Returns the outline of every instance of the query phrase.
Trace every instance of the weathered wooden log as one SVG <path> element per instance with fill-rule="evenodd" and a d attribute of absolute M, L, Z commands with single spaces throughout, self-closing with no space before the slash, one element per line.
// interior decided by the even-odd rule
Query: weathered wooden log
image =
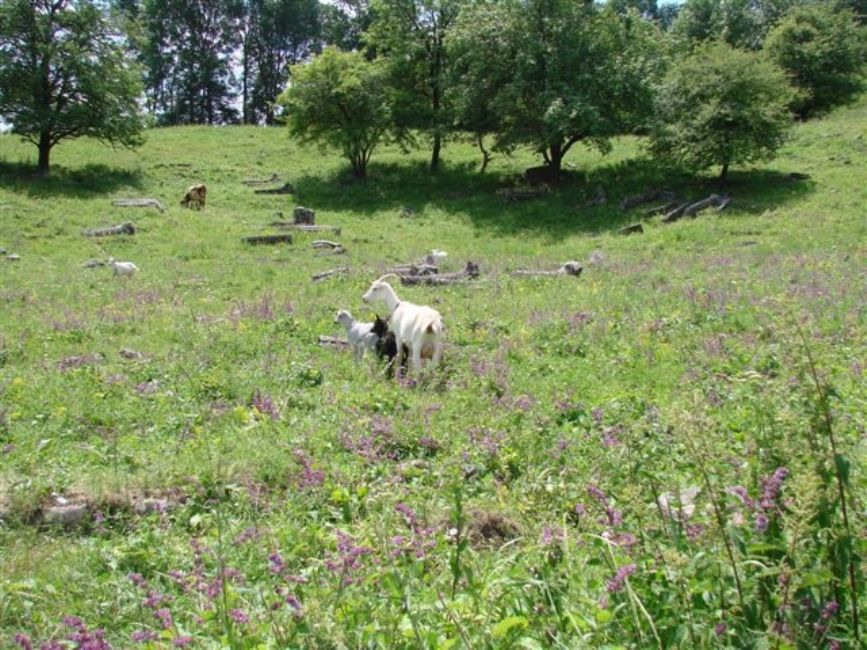
<path fill-rule="evenodd" d="M 648 202 L 656 200 L 672 200 L 674 197 L 670 191 L 657 189 L 644 192 L 643 194 L 626 197 L 621 201 L 620 206 L 621 210 L 627 210 Z"/>
<path fill-rule="evenodd" d="M 312 225 L 315 223 L 315 210 L 301 206 L 296 206 L 293 211 L 293 219 L 295 224 Z"/>
<path fill-rule="evenodd" d="M 553 277 L 565 275 L 570 275 L 575 277 L 579 277 L 583 271 L 583 267 L 576 261 L 567 261 L 555 271 L 529 270 L 518 270 L 510 272 L 510 275 L 517 277 Z"/>
<path fill-rule="evenodd" d="M 275 221 L 270 223 L 270 226 L 288 229 L 292 229 L 304 232 L 324 232 L 328 231 L 333 232 L 337 235 L 341 235 L 342 228 L 338 226 L 324 225 L 316 225 L 296 224 L 292 222 L 284 221 Z"/>
<path fill-rule="evenodd" d="M 694 217 L 701 211 L 713 205 L 717 206 L 721 204 L 724 197 L 716 194 L 711 194 L 709 197 L 693 203 L 684 209 L 683 216 L 687 216 Z"/>
<path fill-rule="evenodd" d="M 673 200 L 646 210 L 645 209 L 644 216 L 649 217 L 667 214 L 669 212 L 679 206 L 681 202 L 677 200 Z"/>
<path fill-rule="evenodd" d="M 680 203 L 664 215 L 661 221 L 664 223 L 671 223 L 680 219 L 683 215 L 684 210 L 689 206 L 689 203 Z"/>
<path fill-rule="evenodd" d="M 280 180 L 278 175 L 276 172 L 272 172 L 271 176 L 265 179 L 256 179 L 250 178 L 241 180 L 242 184 L 250 186 L 261 185 L 278 182 Z"/>
<path fill-rule="evenodd" d="M 107 263 L 102 260 L 93 258 L 87 261 L 82 264 L 82 267 L 87 268 L 92 268 L 103 267 Z"/>
<path fill-rule="evenodd" d="M 349 271 L 348 267 L 339 267 L 332 269 L 328 270 L 314 274 L 311 278 L 313 282 L 317 282 L 332 276 L 345 274 Z"/>
<path fill-rule="evenodd" d="M 401 283 L 406 286 L 419 285 L 440 285 L 460 283 L 474 280 L 478 278 L 480 274 L 480 270 L 479 265 L 469 260 L 466 266 L 462 271 L 454 273 L 433 275 L 399 275 Z"/>
<path fill-rule="evenodd" d="M 546 195 L 550 192 L 550 188 L 546 185 L 541 185 L 537 187 L 521 187 L 503 188 L 497 191 L 504 199 L 507 203 L 516 202 L 538 198 Z"/>
<path fill-rule="evenodd" d="M 632 224 L 619 229 L 619 234 L 624 235 L 638 234 L 642 234 L 644 231 L 642 224 L 638 223 L 636 224 Z"/>
<path fill-rule="evenodd" d="M 269 195 L 280 195 L 293 194 L 295 191 L 295 189 L 290 183 L 286 182 L 281 187 L 275 188 L 265 188 L 255 189 L 254 192 L 256 194 Z"/>
<path fill-rule="evenodd" d="M 262 235 L 250 236 L 242 238 L 243 242 L 253 245 L 259 245 L 284 243 L 293 244 L 293 236 L 289 233 L 281 233 L 283 234 Z"/>
<path fill-rule="evenodd" d="M 136 231 L 134 224 L 130 222 L 126 222 L 115 226 L 87 229 L 82 231 L 82 235 L 88 237 L 100 237 L 124 235 L 134 235 Z"/>
<path fill-rule="evenodd" d="M 337 248 L 344 248 L 340 243 L 328 240 L 314 240 L 311 244 L 313 248 L 330 248 L 334 249 Z"/>
<path fill-rule="evenodd" d="M 319 335 L 318 340 L 319 345 L 327 347 L 335 347 L 343 349 L 351 347 L 349 341 L 341 338 L 323 335 Z"/>
<path fill-rule="evenodd" d="M 387 268 L 384 273 L 393 273 L 397 275 L 408 275 L 412 276 L 427 275 L 436 275 L 439 269 L 436 265 L 424 264 L 410 264 L 408 265 L 403 265 Z"/>
<path fill-rule="evenodd" d="M 723 196 L 721 201 L 717 204 L 716 209 L 717 212 L 720 212 L 726 208 L 731 202 L 731 197 L 727 196 Z"/>
<path fill-rule="evenodd" d="M 161 213 L 165 213 L 165 207 L 159 200 L 152 198 L 123 198 L 112 201 L 112 206 L 123 207 L 152 207 L 156 209 Z"/>
<path fill-rule="evenodd" d="M 796 182 L 808 180 L 810 179 L 810 175 L 805 173 L 797 172 L 791 172 L 786 176 L 786 180 L 790 182 Z"/>

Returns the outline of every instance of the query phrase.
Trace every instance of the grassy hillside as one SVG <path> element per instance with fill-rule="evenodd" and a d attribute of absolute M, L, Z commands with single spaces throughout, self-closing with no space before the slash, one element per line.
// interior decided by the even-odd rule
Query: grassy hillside
<path fill-rule="evenodd" d="M 857 647 L 854 612 L 867 610 L 867 587 L 856 565 L 865 552 L 865 361 L 867 102 L 799 126 L 779 159 L 762 167 L 732 170 L 730 208 L 668 225 L 644 218 L 644 235 L 623 237 L 616 230 L 641 219 L 643 208 L 621 211 L 619 200 L 652 187 L 670 187 L 686 198 L 718 190 L 712 179 L 672 177 L 641 156 L 639 142 L 624 138 L 607 157 L 576 150 L 565 186 L 539 200 L 507 205 L 495 191 L 534 160 L 529 154 L 497 159 L 483 177 L 473 148 L 453 143 L 439 176 L 425 172 L 425 153 L 377 152 L 366 184 L 350 181 L 336 155 L 297 147 L 282 130 L 254 128 L 181 128 L 153 131 L 139 151 L 111 150 L 83 140 L 57 147 L 52 179 L 29 177 L 36 149 L 0 135 L 0 246 L 22 258 L 0 264 L 0 647 L 15 647 L 17 633 L 44 642 L 103 632 L 113 647 L 172 647 L 592 647 Z M 317 346 L 317 335 L 342 333 L 332 319 L 340 307 L 368 320 L 360 295 L 388 264 L 417 259 L 431 247 L 448 250 L 447 271 L 478 261 L 483 276 L 475 286 L 397 288 L 401 298 L 438 307 L 448 327 L 445 367 L 420 385 L 386 380 L 377 362 Z M 346 255 L 321 257 L 302 232 L 292 246 L 250 247 L 240 237 L 269 232 L 278 212 L 289 219 L 294 205 L 313 207 L 319 223 L 341 226 Z M 295 196 L 258 196 L 240 180 L 275 173 L 296 186 Z M 580 278 L 511 278 L 510 269 L 552 269 L 572 258 L 586 266 Z M 81 263 L 110 256 L 135 262 L 142 272 L 127 280 Z M 82 228 L 135 221 L 136 236 L 100 240 L 83 238 Z M 209 206 L 201 213 L 177 207 L 186 186 L 206 182 Z M 88 507 L 82 523 L 66 527 L 48 521 L 60 502 Z M 112 198 L 156 196 L 169 210 L 114 208 Z M 312 284 L 311 273 L 346 265 L 349 275 Z"/>

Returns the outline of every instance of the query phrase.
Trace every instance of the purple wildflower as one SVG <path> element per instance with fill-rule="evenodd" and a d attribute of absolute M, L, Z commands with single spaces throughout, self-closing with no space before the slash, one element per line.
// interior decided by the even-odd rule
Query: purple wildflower
<path fill-rule="evenodd" d="M 637 566 L 633 563 L 618 567 L 615 577 L 608 581 L 606 588 L 609 593 L 614 593 L 622 590 L 628 577 L 636 572 Z"/>
<path fill-rule="evenodd" d="M 268 395 L 264 394 L 257 390 L 254 394 L 251 400 L 251 404 L 260 414 L 269 416 L 274 420 L 278 420 L 280 416 L 279 410 L 274 402 Z"/>
<path fill-rule="evenodd" d="M 230 611 L 230 615 L 234 622 L 238 624 L 245 624 L 249 623 L 249 617 L 246 613 L 239 609 L 234 609 Z"/>
<path fill-rule="evenodd" d="M 352 537 L 340 530 L 336 530 L 337 542 L 337 555 L 331 554 L 325 562 L 325 566 L 333 572 L 341 574 L 341 580 L 344 585 L 350 584 L 354 581 L 353 574 L 362 568 L 363 557 L 373 552 L 370 548 L 357 545 Z"/>
<path fill-rule="evenodd" d="M 286 596 L 286 603 L 296 611 L 300 611 L 302 608 L 302 604 L 296 596 L 290 594 Z"/>
<path fill-rule="evenodd" d="M 756 531 L 762 533 L 766 532 L 769 526 L 769 520 L 767 516 L 762 513 L 756 513 L 754 522 Z"/>
<path fill-rule="evenodd" d="M 725 623 L 721 622 L 717 624 L 714 629 L 714 632 L 717 637 L 720 637 L 726 634 L 727 630 L 727 626 Z"/>
<path fill-rule="evenodd" d="M 13 636 L 15 642 L 19 645 L 22 650 L 32 650 L 32 644 L 30 638 L 26 634 L 22 633 L 18 633 Z"/>
<path fill-rule="evenodd" d="M 172 627 L 173 621 L 171 611 L 167 608 L 163 608 L 155 611 L 153 616 L 160 622 L 164 629 L 168 629 Z"/>
<path fill-rule="evenodd" d="M 286 566 L 284 561 L 282 557 L 279 553 L 275 552 L 268 556 L 269 564 L 269 569 L 271 573 L 276 574 L 281 574 L 285 570 Z"/>
<path fill-rule="evenodd" d="M 828 620 L 832 618 L 839 610 L 839 605 L 836 600 L 832 600 L 827 602 L 824 606 L 820 615 L 822 620 Z"/>
<path fill-rule="evenodd" d="M 238 535 L 236 536 L 234 541 L 235 545 L 241 545 L 246 543 L 250 541 L 256 540 L 261 535 L 255 525 L 247 528 Z"/>
<path fill-rule="evenodd" d="M 173 646 L 180 648 L 185 647 L 189 645 L 193 642 L 193 638 L 189 636 L 180 635 L 173 640 Z"/>
<path fill-rule="evenodd" d="M 131 638 L 133 642 L 140 643 L 145 643 L 158 640 L 159 636 L 158 634 L 152 631 L 146 630 L 136 630 L 131 634 Z"/>
<path fill-rule="evenodd" d="M 594 497 L 597 501 L 603 505 L 607 505 L 608 501 L 608 498 L 602 490 L 596 486 L 591 484 L 587 486 L 587 491 L 590 496 Z"/>
<path fill-rule="evenodd" d="M 582 503 L 577 503 L 574 508 L 574 513 L 580 517 L 587 515 L 586 506 Z"/>
<path fill-rule="evenodd" d="M 147 593 L 147 597 L 143 600 L 142 605 L 147 608 L 152 609 L 158 609 L 160 605 L 163 601 L 167 599 L 164 595 L 160 593 L 150 589 Z"/>
<path fill-rule="evenodd" d="M 565 539 L 565 533 L 563 529 L 559 527 L 553 527 L 545 526 L 542 531 L 540 542 L 542 546 L 549 546 L 558 544 Z"/>
<path fill-rule="evenodd" d="M 704 531 L 706 527 L 702 524 L 687 524 L 685 530 L 687 536 L 691 541 L 696 542 Z"/>
<path fill-rule="evenodd" d="M 727 491 L 738 498 L 744 506 L 752 509 L 755 504 L 749 496 L 747 491 L 745 487 L 739 485 L 730 487 Z"/>
<path fill-rule="evenodd" d="M 71 628 L 80 630 L 87 629 L 83 621 L 80 617 L 74 616 L 64 616 L 63 623 L 67 626 Z"/>

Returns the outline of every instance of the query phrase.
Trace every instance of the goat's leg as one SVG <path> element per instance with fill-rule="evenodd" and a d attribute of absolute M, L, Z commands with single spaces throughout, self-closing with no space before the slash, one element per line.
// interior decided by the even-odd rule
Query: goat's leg
<path fill-rule="evenodd" d="M 421 362 L 421 345 L 416 345 L 411 349 L 412 357 L 411 369 L 415 374 L 420 374 L 422 369 Z"/>
<path fill-rule="evenodd" d="M 397 377 L 404 362 L 404 351 L 403 342 L 401 338 L 395 335 L 395 343 L 397 352 L 394 361 L 393 359 L 395 373 Z"/>
<path fill-rule="evenodd" d="M 434 346 L 434 350 L 431 361 L 431 368 L 438 366 L 441 362 L 443 354 L 443 345 L 441 341 L 437 341 Z"/>

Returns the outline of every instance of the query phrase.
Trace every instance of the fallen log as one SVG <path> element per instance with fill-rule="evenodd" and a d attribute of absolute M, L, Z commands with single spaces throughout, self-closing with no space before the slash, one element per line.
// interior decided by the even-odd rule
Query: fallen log
<path fill-rule="evenodd" d="M 579 277 L 583 271 L 583 267 L 576 261 L 567 261 L 560 268 L 554 271 L 530 270 L 517 270 L 510 272 L 510 275 L 517 277 L 553 277 L 565 275 L 570 275 L 575 277 Z"/>
<path fill-rule="evenodd" d="M 658 206 L 649 209 L 644 212 L 644 216 L 649 217 L 667 214 L 669 212 L 680 205 L 680 201 L 676 200 L 672 200 Z"/>
<path fill-rule="evenodd" d="M 349 341 L 341 338 L 323 335 L 319 335 L 318 340 L 319 345 L 327 347 L 335 347 L 343 349 L 351 347 Z"/>
<path fill-rule="evenodd" d="M 401 283 L 406 286 L 421 285 L 430 285 L 434 286 L 438 285 L 455 284 L 471 281 L 477 279 L 480 274 L 480 270 L 479 265 L 469 260 L 463 271 L 448 274 L 428 275 L 399 275 Z"/>
<path fill-rule="evenodd" d="M 504 188 L 497 191 L 504 199 L 508 203 L 516 202 L 538 198 L 546 195 L 550 192 L 550 188 L 546 185 L 541 185 L 537 187 L 522 187 Z"/>
<path fill-rule="evenodd" d="M 687 216 L 694 217 L 701 211 L 711 206 L 719 206 L 725 201 L 727 205 L 730 200 L 729 197 L 726 197 L 715 194 L 711 194 L 709 197 L 693 203 L 684 209 L 683 216 Z"/>
<path fill-rule="evenodd" d="M 88 237 L 100 237 L 124 235 L 134 235 L 136 231 L 134 224 L 130 222 L 126 222 L 115 226 L 87 229 L 82 231 L 82 235 Z"/>
<path fill-rule="evenodd" d="M 410 264 L 408 265 L 403 265 L 387 268 L 383 273 L 392 273 L 398 275 L 420 276 L 421 275 L 434 275 L 438 274 L 438 268 L 436 265 L 424 264 Z"/>
<path fill-rule="evenodd" d="M 282 234 L 264 235 L 249 236 L 242 238 L 242 241 L 248 244 L 254 245 L 275 244 L 284 243 L 293 244 L 293 236 L 287 232 Z"/>
<path fill-rule="evenodd" d="M 317 273 L 311 276 L 312 282 L 317 282 L 332 276 L 337 275 L 341 275 L 345 274 L 349 271 L 348 267 L 338 267 L 336 268 Z"/>
<path fill-rule="evenodd" d="M 294 194 L 295 190 L 293 186 L 287 182 L 280 187 L 276 188 L 265 188 L 255 189 L 254 192 L 256 194 L 269 195 L 279 195 Z"/>
<path fill-rule="evenodd" d="M 680 219 L 683 215 L 684 210 L 689 206 L 689 203 L 680 203 L 664 215 L 661 221 L 664 223 L 671 223 Z"/>
<path fill-rule="evenodd" d="M 622 235 L 641 234 L 645 231 L 644 230 L 642 224 L 638 223 L 621 228 L 618 232 Z"/>
<path fill-rule="evenodd" d="M 311 244 L 313 248 L 330 248 L 334 249 L 338 248 L 343 249 L 343 247 L 340 243 L 328 240 L 314 240 Z"/>
<path fill-rule="evenodd" d="M 118 207 L 152 207 L 156 209 L 161 213 L 165 213 L 165 207 L 159 200 L 152 198 L 123 198 L 112 201 L 112 205 Z"/>
<path fill-rule="evenodd" d="M 87 261 L 82 264 L 82 268 L 93 268 L 102 267 L 107 264 L 102 260 L 93 258 Z"/>
<path fill-rule="evenodd" d="M 293 222 L 283 221 L 273 221 L 270 225 L 274 227 L 298 230 L 304 232 L 324 232 L 329 231 L 333 232 L 337 235 L 341 235 L 342 228 L 338 226 L 324 225 L 317 225 L 297 224 Z"/>
<path fill-rule="evenodd" d="M 272 172 L 271 177 L 264 179 L 254 179 L 250 178 L 241 180 L 242 184 L 249 186 L 262 185 L 278 182 L 280 180 L 278 175 L 276 172 Z"/>
<path fill-rule="evenodd" d="M 645 203 L 656 200 L 671 200 L 675 197 L 672 192 L 665 190 L 651 190 L 639 195 L 637 195 L 626 197 L 621 201 L 620 206 L 621 210 L 627 210 Z"/>

